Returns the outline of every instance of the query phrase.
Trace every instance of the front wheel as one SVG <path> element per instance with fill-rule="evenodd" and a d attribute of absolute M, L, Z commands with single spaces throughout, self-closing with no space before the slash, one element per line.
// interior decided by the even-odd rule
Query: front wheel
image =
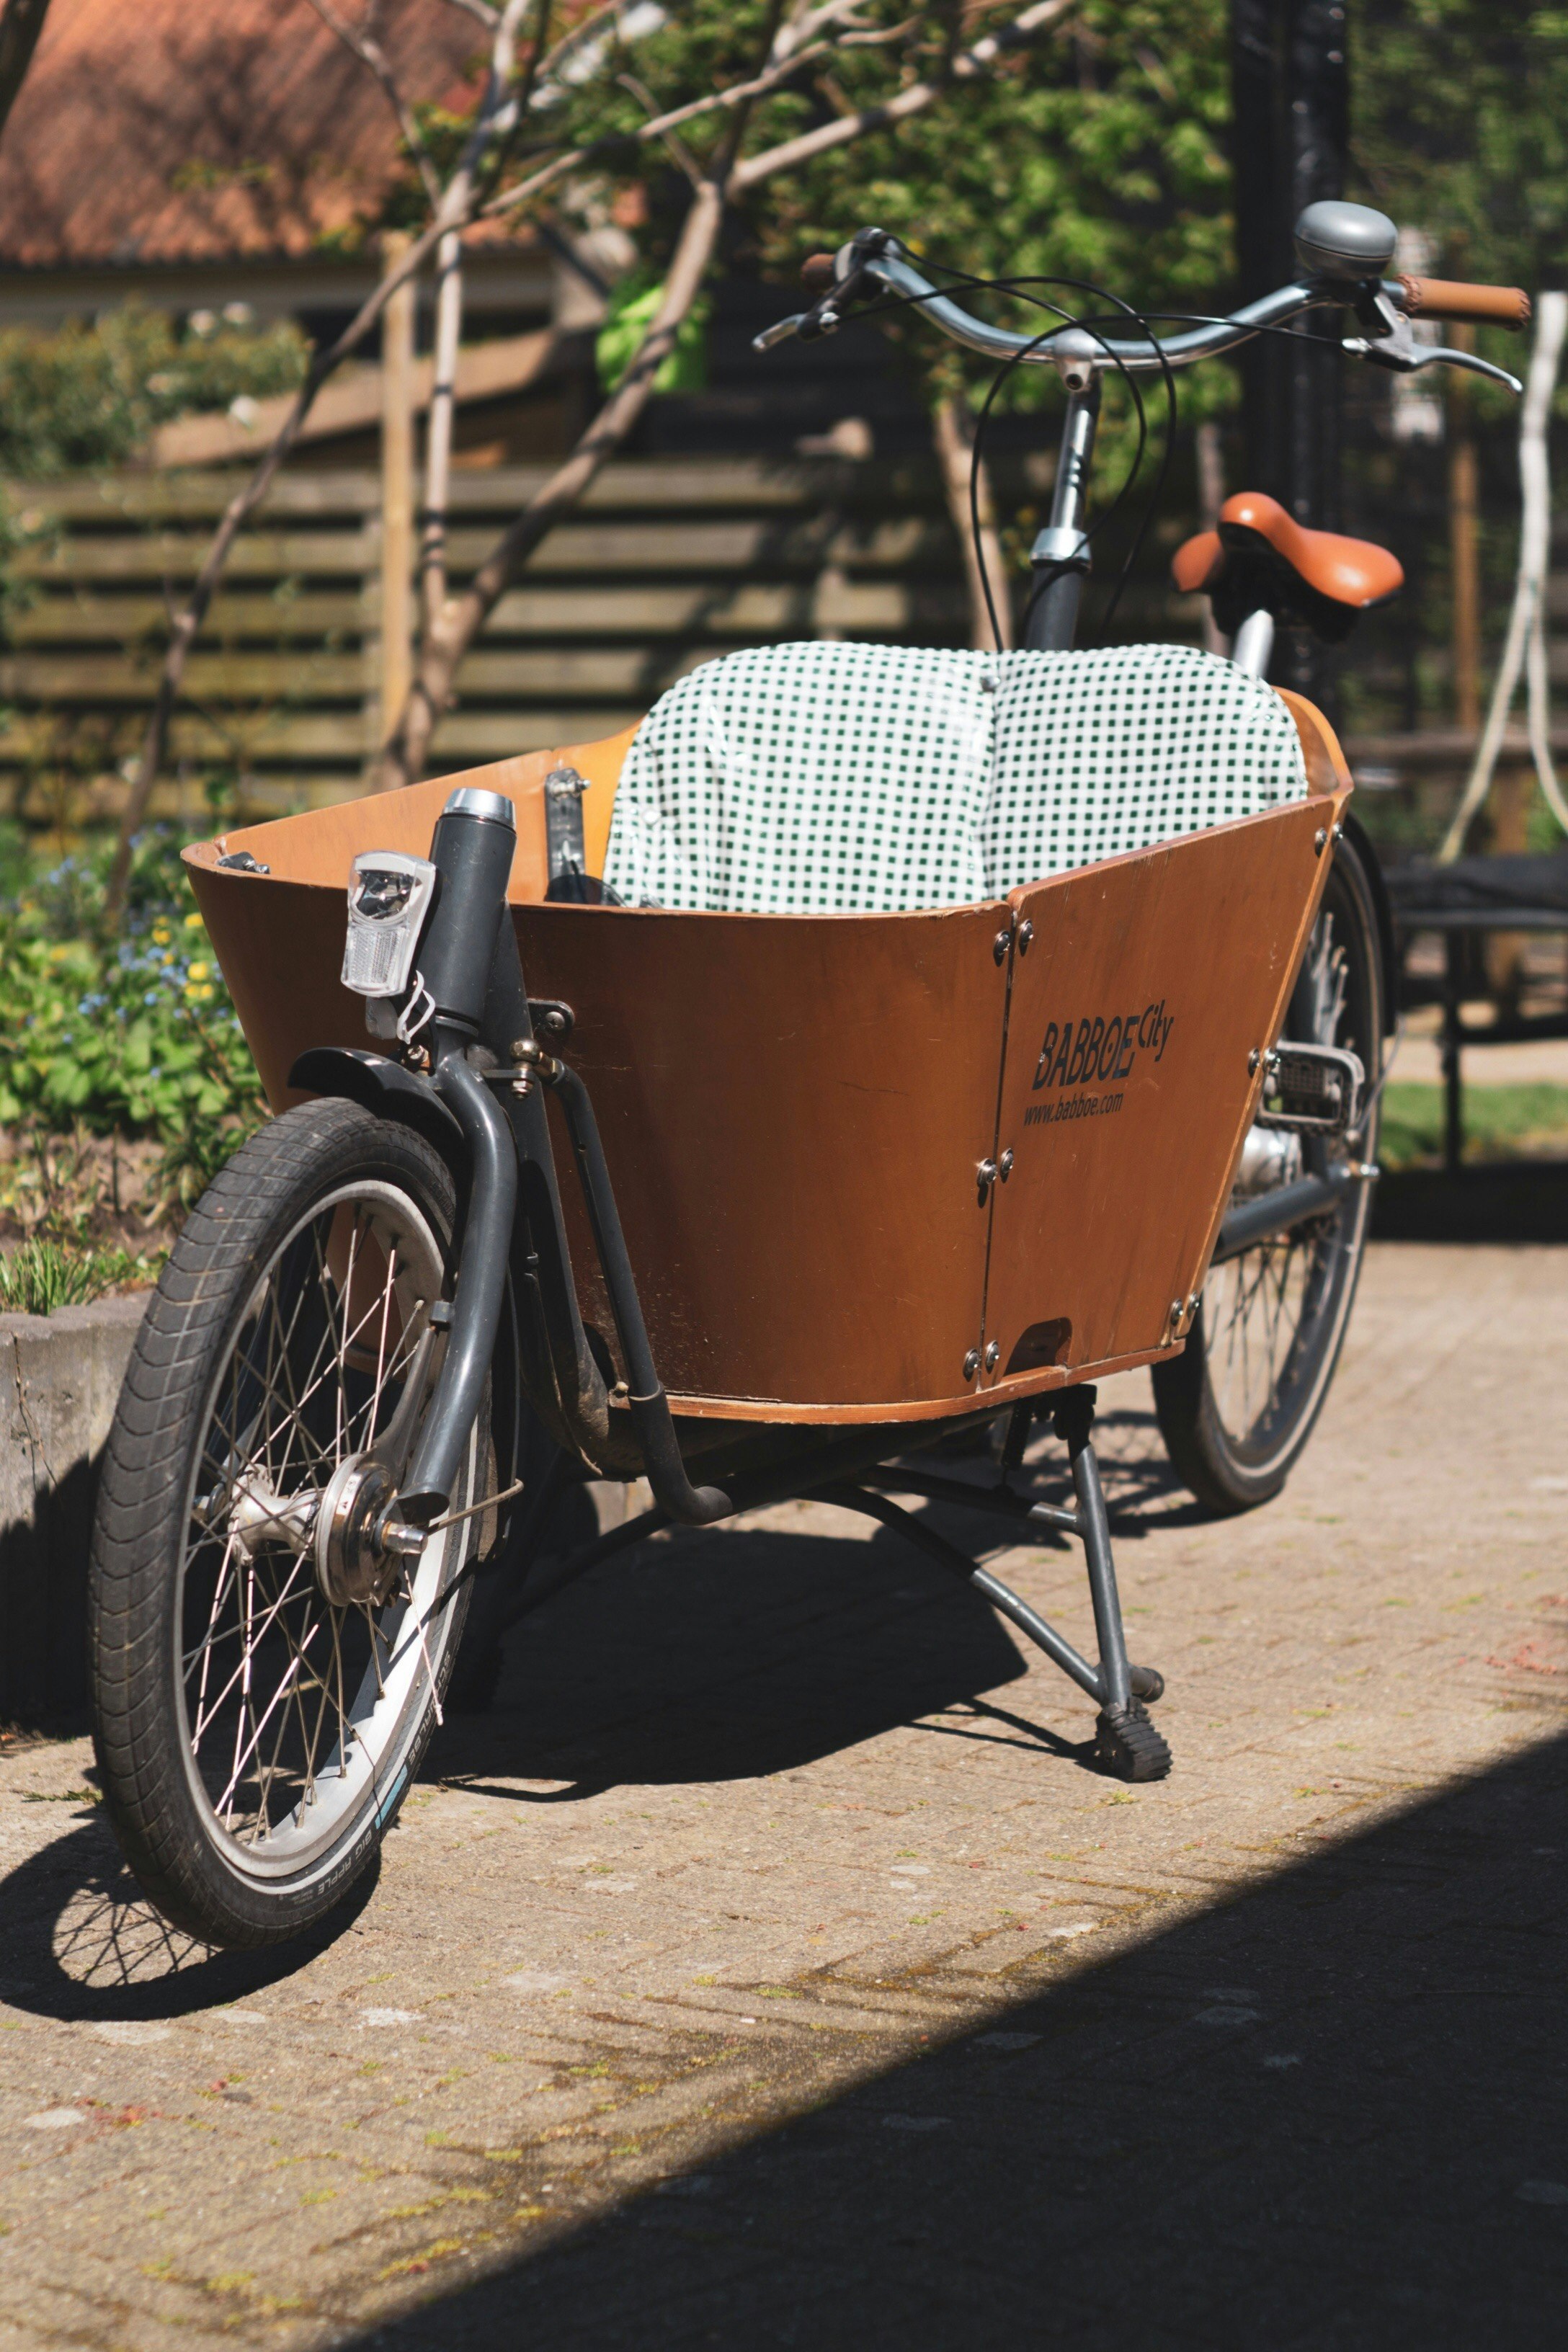
<path fill-rule="evenodd" d="M 331 1910 L 369 1864 L 416 1770 L 455 1659 L 469 1589 L 463 1570 L 484 1535 L 484 1512 L 430 1536 L 416 1558 L 385 1559 L 367 1535 L 368 1517 L 406 1469 L 437 1377 L 447 1338 L 430 1311 L 449 1290 L 457 1202 L 446 1166 L 418 1138 L 344 1102 L 314 1101 L 272 1122 L 221 1171 L 182 1232 L 142 1324 L 105 1454 L 89 1574 L 90 1672 L 98 1757 L 109 1816 L 143 1890 L 172 1923 L 213 1946 L 261 1946 L 295 1935 Z M 473 1437 L 451 1507 L 475 1503 L 489 1450 Z"/>
<path fill-rule="evenodd" d="M 1155 1365 L 1152 1375 L 1158 1420 L 1173 1467 L 1199 1502 L 1215 1514 L 1235 1515 L 1279 1493 L 1309 1439 L 1331 1381 L 1354 1297 L 1371 1223 L 1371 1185 L 1356 1181 L 1334 1209 L 1212 1268 L 1183 1355 Z M 1348 1046 L 1359 1055 L 1373 1090 L 1381 1069 L 1384 1018 L 1384 972 L 1374 899 L 1360 851 L 1348 836 L 1340 842 L 1282 1034 L 1291 1040 Z M 1326 1175 L 1349 1158 L 1374 1160 L 1379 1114 L 1375 1097 L 1354 1139 L 1267 1138 L 1279 1150 L 1255 1153 L 1264 1173 L 1252 1193 L 1309 1175 Z"/>

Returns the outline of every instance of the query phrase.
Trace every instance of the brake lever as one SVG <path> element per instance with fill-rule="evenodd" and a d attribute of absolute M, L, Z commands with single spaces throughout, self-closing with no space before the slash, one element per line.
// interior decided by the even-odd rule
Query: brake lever
<path fill-rule="evenodd" d="M 859 267 L 834 286 L 806 310 L 773 323 L 752 339 L 752 349 L 763 352 L 793 337 L 810 341 L 836 332 L 844 321 L 844 310 L 863 292 L 869 274 Z"/>
<path fill-rule="evenodd" d="M 809 316 L 806 311 L 788 316 L 760 331 L 752 340 L 751 349 L 761 354 L 797 335 Z"/>
<path fill-rule="evenodd" d="M 1367 336 L 1342 340 L 1342 351 L 1394 373 L 1409 375 L 1429 365 L 1444 363 L 1498 381 L 1518 396 L 1523 393 L 1523 383 L 1507 371 L 1466 351 L 1416 342 L 1409 319 L 1399 311 L 1381 289 L 1363 289 L 1355 309 L 1363 324 L 1382 330 Z"/>
<path fill-rule="evenodd" d="M 809 309 L 777 321 L 752 337 L 752 348 L 760 354 L 792 338 L 810 341 L 837 332 L 851 305 L 882 290 L 880 282 L 867 266 L 868 261 L 887 252 L 902 251 L 886 231 L 863 229 L 837 257 L 841 263 L 848 257 L 849 266 Z"/>

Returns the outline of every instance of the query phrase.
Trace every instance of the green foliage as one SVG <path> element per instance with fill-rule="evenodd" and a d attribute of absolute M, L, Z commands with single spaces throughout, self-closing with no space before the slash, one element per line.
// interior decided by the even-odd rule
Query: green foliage
<path fill-rule="evenodd" d="M 188 1202 L 265 1113 L 260 1087 L 232 1004 L 177 861 L 178 837 L 163 828 L 140 836 L 132 872 L 127 922 L 118 941 L 106 937 L 100 921 L 108 854 L 65 860 L 0 906 L 0 989 L 6 1010 L 5 1036 L 0 1045 L 0 1123 L 147 1135 L 164 1146 L 164 1188 Z"/>
<path fill-rule="evenodd" d="M 606 393 L 613 393 L 623 380 L 654 321 L 664 292 L 663 281 L 648 282 L 636 272 L 621 281 L 612 291 L 605 318 L 595 341 L 595 361 L 600 382 Z M 659 394 L 703 389 L 707 381 L 706 331 L 711 299 L 700 296 L 679 327 L 673 346 L 654 377 L 653 390 Z"/>
<path fill-rule="evenodd" d="M 114 1247 L 75 1249 L 53 1239 L 28 1239 L 0 1258 L 0 1311 L 47 1317 L 61 1307 L 87 1303 L 121 1286 L 140 1286 L 155 1279 L 156 1268 L 153 1259 Z"/>
<path fill-rule="evenodd" d="M 20 478 L 49 478 L 76 468 L 112 466 L 124 461 L 157 425 L 185 412 L 225 409 L 240 397 L 258 397 L 296 388 L 309 361 L 309 341 L 290 321 L 258 328 L 243 317 L 220 320 L 198 312 L 181 332 L 165 314 L 132 306 L 107 313 L 89 326 L 73 321 L 47 334 L 22 327 L 0 331 L 0 474 Z"/>
<path fill-rule="evenodd" d="M 780 276 L 793 276 L 806 251 L 838 245 L 856 226 L 875 222 L 936 260 L 982 278 L 1087 279 L 1124 301 L 1162 310 L 1212 310 L 1231 278 L 1230 177 L 1226 138 L 1228 111 L 1228 15 L 1223 0 L 1084 0 L 1058 30 L 893 132 L 873 135 L 824 156 L 773 190 L 757 234 L 764 262 Z M 895 329 L 931 392 L 964 383 L 975 399 L 995 371 L 912 320 Z M 1042 331 L 1052 318 L 1013 296 L 959 297 L 1007 325 Z M 1183 381 L 1185 414 L 1229 398 L 1230 374 L 1218 369 Z M 1016 370 L 1005 398 L 1017 404 L 1051 396 L 1044 372 Z M 1092 296 L 1041 286 L 1026 289 L 1072 311 L 1105 312 Z"/>
<path fill-rule="evenodd" d="M 1225 143 L 1229 96 L 1228 13 L 1224 0 L 1084 0 L 1057 28 L 1005 58 L 994 74 L 957 84 L 926 112 L 840 146 L 760 185 L 732 226 L 731 261 L 793 285 L 806 253 L 834 247 L 868 222 L 889 228 L 931 259 L 985 278 L 1087 280 L 1137 306 L 1206 312 L 1225 298 L 1231 271 L 1230 175 Z M 771 10 L 750 0 L 696 0 L 635 48 L 635 74 L 615 81 L 615 58 L 561 106 L 584 137 L 634 131 L 650 108 L 669 109 L 751 77 L 763 52 Z M 815 63 L 756 106 L 745 130 L 749 153 L 887 98 L 899 84 L 888 50 L 867 42 Z M 607 331 L 605 382 L 630 358 L 633 302 L 648 306 L 685 213 L 689 184 L 658 147 L 628 150 L 616 184 L 639 187 L 647 212 L 635 289 Z M 946 0 L 911 11 L 903 0 L 868 0 L 856 21 L 867 34 L 914 23 L 905 77 L 941 78 L 950 59 L 985 30 L 990 16 Z M 912 317 L 897 314 L 848 331 L 888 335 L 901 349 L 928 401 L 961 390 L 978 403 L 995 371 Z M 960 298 L 1005 324 L 1042 331 L 1054 320 L 1028 294 L 1103 316 L 1106 307 L 1091 293 L 1045 287 Z M 1101 489 L 1114 488 L 1131 450 L 1129 402 L 1114 383 L 1108 392 Z M 1216 366 L 1183 378 L 1183 414 L 1191 418 L 1231 404 L 1234 375 Z M 1047 371 L 1017 370 L 1005 385 L 1002 406 L 1028 406 L 1060 399 Z M 679 134 L 699 163 L 710 163 L 731 123 L 717 113 L 688 122 Z M 606 184 L 584 182 L 565 204 L 603 210 Z"/>
<path fill-rule="evenodd" d="M 1568 9 L 1540 6 L 1482 7 L 1474 0 L 1362 0 L 1350 13 L 1355 193 L 1436 239 L 1439 274 L 1537 288 L 1559 282 L 1568 224 Z M 1495 361 L 1520 372 L 1521 339 L 1503 331 L 1487 330 L 1478 347 Z M 1502 391 L 1477 383 L 1472 391 L 1480 414 L 1517 424 L 1517 404 Z"/>
<path fill-rule="evenodd" d="M 1544 1082 L 1515 1085 L 1475 1084 L 1465 1088 L 1466 1157 L 1482 1160 L 1568 1150 L 1568 1086 Z M 1438 1162 L 1443 1149 L 1444 1096 L 1438 1085 L 1394 1080 L 1384 1091 L 1378 1155 L 1381 1163 L 1391 1169 Z"/>

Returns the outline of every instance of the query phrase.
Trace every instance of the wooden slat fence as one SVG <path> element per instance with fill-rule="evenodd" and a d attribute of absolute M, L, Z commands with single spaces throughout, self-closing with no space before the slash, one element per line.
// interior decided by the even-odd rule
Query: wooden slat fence
<path fill-rule="evenodd" d="M 460 677 L 460 698 L 436 738 L 439 769 L 622 729 L 694 663 L 737 646 L 804 635 L 963 643 L 965 620 L 956 543 L 930 467 L 818 460 L 630 461 L 606 469 L 579 511 L 552 533 L 499 608 Z M 153 813 L 199 814 L 205 778 L 232 776 L 241 809 L 261 814 L 342 797 L 362 789 L 375 735 L 380 650 L 378 480 L 372 471 L 300 471 L 282 479 L 237 548 L 192 657 L 174 734 L 175 769 Z M 33 536 L 11 569 L 21 596 L 0 662 L 0 773 L 14 808 L 55 822 L 74 794 L 73 824 L 112 809 L 153 693 L 171 611 L 197 567 L 234 475 L 121 476 L 6 488 L 7 507 Z M 531 469 L 459 474 L 454 493 L 451 545 L 454 577 L 465 577 L 544 475 Z"/>

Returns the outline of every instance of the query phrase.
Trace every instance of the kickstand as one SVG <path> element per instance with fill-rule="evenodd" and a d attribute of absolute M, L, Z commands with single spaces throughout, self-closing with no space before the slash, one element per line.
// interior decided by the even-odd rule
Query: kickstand
<path fill-rule="evenodd" d="M 1103 1697 L 1096 1728 L 1096 1754 L 1103 1769 L 1120 1778 L 1139 1782 L 1164 1777 L 1171 1769 L 1171 1749 L 1148 1716 L 1142 1696 L 1158 1697 L 1163 1691 L 1163 1678 L 1145 1669 L 1139 1675 L 1142 1695 L 1134 1695 L 1133 1672 L 1129 1665 L 1107 1513 L 1092 1438 L 1097 1391 L 1089 1385 L 1066 1390 L 1054 1411 L 1055 1424 L 1068 1451 L 1095 1622 Z"/>
<path fill-rule="evenodd" d="M 903 1466 L 863 1473 L 861 1482 L 827 1485 L 814 1490 L 819 1498 L 877 1518 L 975 1589 L 1099 1704 L 1093 1755 L 1100 1769 L 1121 1780 L 1139 1782 L 1162 1779 L 1171 1770 L 1171 1750 L 1146 1711 L 1164 1692 L 1163 1677 L 1155 1670 L 1128 1662 L 1105 1502 L 1091 1439 L 1096 1397 L 1093 1387 L 1077 1386 L 1063 1392 L 1052 1410 L 1056 1428 L 1068 1448 L 1078 1507 L 1071 1511 L 1046 1503 L 1032 1504 L 1006 1484 L 1007 1462 L 1001 1483 L 984 1486 Z M 1093 1665 L 1002 1580 L 877 1489 L 884 1487 L 1004 1517 L 1021 1527 L 1048 1527 L 1076 1535 L 1084 1546 L 1100 1660 Z M 1007 1452 L 1020 1457 L 1027 1426 L 1016 1416 Z"/>

